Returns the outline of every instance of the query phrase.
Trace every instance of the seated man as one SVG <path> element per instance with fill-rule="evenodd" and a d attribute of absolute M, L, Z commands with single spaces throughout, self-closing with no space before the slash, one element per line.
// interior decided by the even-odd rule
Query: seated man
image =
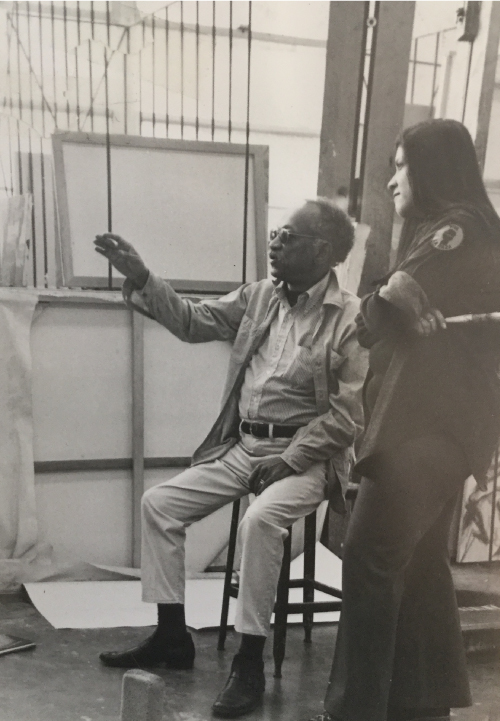
<path fill-rule="evenodd" d="M 167 282 L 150 273 L 132 246 L 115 234 L 97 236 L 95 246 L 126 278 L 123 294 L 128 305 L 157 320 L 181 340 L 192 342 L 231 340 L 233 345 L 222 409 L 210 433 L 194 455 L 192 468 L 144 493 L 142 508 L 142 571 L 143 601 L 158 603 L 158 627 L 144 643 L 128 651 L 103 653 L 100 658 L 104 664 L 123 668 L 162 666 L 175 669 L 191 669 L 194 661 L 194 644 L 186 629 L 184 610 L 184 544 L 186 527 L 233 500 L 253 492 L 256 496 L 241 522 L 242 558 L 235 627 L 242 635 L 241 646 L 234 659 L 229 680 L 213 706 L 214 714 L 233 718 L 256 708 L 264 692 L 263 650 L 270 623 L 288 526 L 313 511 L 326 498 L 329 481 L 332 491 L 346 485 L 351 446 L 361 422 L 360 392 L 366 371 L 365 357 L 356 340 L 355 318 L 359 305 L 357 297 L 339 288 L 333 266 L 345 259 L 353 244 L 353 227 L 347 215 L 328 200 L 307 201 L 280 230 L 271 232 L 269 255 L 273 279 L 246 284 L 220 299 L 207 299 L 197 303 L 180 297 Z"/>

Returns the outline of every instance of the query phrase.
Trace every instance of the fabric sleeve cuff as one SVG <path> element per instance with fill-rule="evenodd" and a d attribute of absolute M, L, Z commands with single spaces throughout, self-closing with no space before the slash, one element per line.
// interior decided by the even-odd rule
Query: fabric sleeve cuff
<path fill-rule="evenodd" d="M 429 308 L 429 302 L 425 293 L 421 286 L 407 273 L 403 271 L 396 271 L 390 278 L 388 283 L 379 290 L 379 297 L 390 303 L 415 320 L 421 317 L 425 311 Z"/>
<path fill-rule="evenodd" d="M 296 453 L 288 452 L 287 448 L 281 455 L 282 460 L 288 464 L 297 474 L 303 473 L 310 466 L 310 462 L 304 459 L 298 458 Z"/>

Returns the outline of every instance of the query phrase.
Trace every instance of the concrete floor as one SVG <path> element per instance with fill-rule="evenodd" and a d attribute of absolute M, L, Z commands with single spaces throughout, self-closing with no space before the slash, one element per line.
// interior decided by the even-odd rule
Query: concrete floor
<path fill-rule="evenodd" d="M 119 721 L 122 671 L 102 667 L 97 659 L 100 650 L 124 648 L 141 640 L 149 629 L 54 630 L 28 601 L 19 596 L 0 596 L 0 632 L 25 637 L 37 642 L 36 650 L 0 657 L 0 721 Z M 330 665 L 336 630 L 336 625 L 318 625 L 314 628 L 312 645 L 304 646 L 302 628 L 289 626 L 287 648 L 282 680 L 274 680 L 270 643 L 266 657 L 267 689 L 263 708 L 246 717 L 250 721 L 305 721 L 320 710 Z M 216 631 L 194 632 L 197 650 L 196 669 L 190 672 L 160 672 L 166 683 L 165 721 L 209 721 L 211 703 L 226 679 L 233 654 L 238 644 L 237 636 L 230 632 L 225 652 L 216 652 Z M 469 657 L 470 675 L 475 704 L 472 708 L 455 711 L 455 721 L 500 721 L 500 657 L 498 653 L 493 657 Z"/>

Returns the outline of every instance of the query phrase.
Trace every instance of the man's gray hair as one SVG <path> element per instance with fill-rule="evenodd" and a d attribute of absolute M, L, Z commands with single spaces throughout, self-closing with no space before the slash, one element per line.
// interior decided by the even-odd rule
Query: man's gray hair
<path fill-rule="evenodd" d="M 306 200 L 306 205 L 313 205 L 319 210 L 319 217 L 315 223 L 314 232 L 322 239 L 330 243 L 333 253 L 335 263 L 340 263 L 344 261 L 352 248 L 354 241 L 354 226 L 348 215 L 331 200 L 325 197 L 319 197 L 313 200 Z"/>

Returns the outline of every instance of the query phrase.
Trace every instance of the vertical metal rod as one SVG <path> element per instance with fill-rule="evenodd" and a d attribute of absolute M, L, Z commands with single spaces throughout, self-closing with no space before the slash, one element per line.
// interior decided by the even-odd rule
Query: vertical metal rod
<path fill-rule="evenodd" d="M 370 11 L 370 5 L 369 1 L 365 1 L 364 5 L 363 28 L 361 42 L 361 52 L 362 58 L 360 64 L 360 69 L 358 81 L 358 90 L 355 115 L 356 121 L 354 130 L 351 167 L 349 186 L 349 214 L 353 217 L 358 217 L 358 189 L 356 186 L 356 175 L 358 163 L 359 147 L 359 138 L 361 127 L 361 112 L 364 83 L 364 69 L 367 46 L 368 28 L 368 22 Z"/>
<path fill-rule="evenodd" d="M 436 84 L 437 70 L 439 66 L 439 59 L 440 37 L 441 33 L 437 31 L 436 36 L 435 52 L 433 74 L 432 85 L 431 108 L 434 109 L 434 104 L 436 89 Z"/>
<path fill-rule="evenodd" d="M 42 25 L 42 7 L 41 2 L 38 2 L 39 35 L 40 55 L 40 86 L 41 90 L 42 98 L 46 97 L 44 89 L 44 79 L 43 56 L 43 48 Z M 45 137 L 45 111 L 42 106 L 42 136 Z"/>
<path fill-rule="evenodd" d="M 155 100 L 156 96 L 155 90 L 156 78 L 155 55 L 155 16 L 153 12 L 152 19 L 152 125 L 153 137 L 155 137 L 156 123 L 156 104 Z"/>
<path fill-rule="evenodd" d="M 26 5 L 28 38 L 28 49 L 29 57 L 31 58 L 33 54 L 32 50 L 31 33 L 31 18 L 29 2 L 27 0 Z M 32 81 L 33 75 L 31 68 L 30 67 L 29 80 L 30 111 L 31 127 L 34 127 L 34 113 L 33 90 L 33 85 Z M 43 102 L 42 105 L 42 112 L 44 112 L 43 109 Z"/>
<path fill-rule="evenodd" d="M 23 115 L 23 108 L 21 86 L 21 74 L 20 51 L 20 37 L 19 14 L 19 5 L 20 4 L 16 3 L 16 22 L 17 44 L 17 56 L 18 94 L 18 104 L 19 118 L 22 119 Z"/>
<path fill-rule="evenodd" d="M 55 127 L 57 130 L 58 124 L 58 115 L 57 94 L 56 73 L 55 50 L 55 29 L 54 8 L 54 4 L 53 0 L 52 0 L 50 5 L 51 27 L 52 51 L 52 61 L 53 83 L 53 103 L 54 111 Z"/>
<path fill-rule="evenodd" d="M 90 38 L 88 41 L 89 63 L 89 91 L 90 103 L 89 112 L 91 124 L 91 131 L 95 130 L 94 129 L 94 123 L 93 100 L 93 79 L 92 56 L 92 41 Z"/>
<path fill-rule="evenodd" d="M 70 116 L 69 93 L 69 78 L 68 55 L 68 47 L 67 24 L 67 5 L 66 0 L 64 0 L 63 5 L 64 38 L 65 58 L 65 69 L 66 91 L 66 121 L 67 129 L 71 128 L 70 127 Z"/>
<path fill-rule="evenodd" d="M 128 56 L 130 52 L 130 28 L 127 28 L 127 47 L 126 51 L 123 56 L 123 63 L 124 93 L 124 106 L 123 110 L 124 118 L 124 134 L 128 134 Z"/>
<path fill-rule="evenodd" d="M 110 125 L 109 100 L 108 62 L 107 54 L 109 49 L 104 48 L 104 64 L 105 96 L 106 133 L 106 173 L 107 195 L 107 229 L 108 233 L 112 233 L 112 206 L 111 163 Z M 113 289 L 113 282 L 112 265 L 109 261 L 108 266 L 108 289 Z"/>
<path fill-rule="evenodd" d="M 20 129 L 20 125 L 19 120 L 16 120 L 17 132 L 18 157 L 19 186 L 19 194 L 23 194 L 23 182 L 22 161 L 21 148 Z"/>
<path fill-rule="evenodd" d="M 412 74 L 411 97 L 411 103 L 413 104 L 414 100 L 415 86 L 416 76 L 416 72 L 418 53 L 418 38 L 416 38 L 414 42 L 414 48 L 413 63 Z"/>
<path fill-rule="evenodd" d="M 91 0 L 90 5 L 91 28 L 91 37 L 93 41 L 94 39 L 94 31 L 95 17 L 94 2 Z"/>
<path fill-rule="evenodd" d="M 363 136 L 362 146 L 361 151 L 359 183 L 356 213 L 356 220 L 359 220 L 361 213 L 361 209 L 363 186 L 363 181 L 366 162 L 367 140 L 368 133 L 367 132 L 370 114 L 374 72 L 375 68 L 378 31 L 377 33 L 380 10 L 380 0 L 377 0 L 374 11 L 375 25 L 372 29 L 368 82 L 366 91 L 365 114 Z"/>
<path fill-rule="evenodd" d="M 79 48 L 81 41 L 81 21 L 80 4 L 80 0 L 77 0 L 77 4 L 76 8 L 77 12 L 77 46 L 75 49 L 75 68 L 76 90 L 76 103 L 77 125 L 77 129 L 80 130 L 81 128 L 80 115 L 80 89 L 79 85 L 80 81 L 79 74 L 79 61 L 78 54 Z"/>
<path fill-rule="evenodd" d="M 199 14 L 199 0 L 196 0 L 196 27 L 195 31 L 196 43 L 196 108 L 195 131 L 195 135 L 197 141 L 199 137 L 199 51 L 200 37 Z"/>
<path fill-rule="evenodd" d="M 214 142 L 215 126 L 215 72 L 216 50 L 216 7 L 215 0 L 213 0 L 212 5 L 212 97 L 211 120 L 211 138 Z"/>
<path fill-rule="evenodd" d="M 166 95 L 165 118 L 166 132 L 166 136 L 168 139 L 169 129 L 169 23 L 168 12 L 169 8 L 168 5 L 165 9 L 165 58 L 166 80 L 166 86 L 165 91 Z"/>
<path fill-rule="evenodd" d="M 44 286 L 47 287 L 48 283 L 48 253 L 47 230 L 46 205 L 45 178 L 45 161 L 43 149 L 43 142 L 44 138 L 43 135 L 40 139 L 41 172 L 41 187 L 42 195 L 41 199 L 42 211 L 43 245 L 44 271 Z"/>
<path fill-rule="evenodd" d="M 106 3 L 106 22 L 107 44 L 109 48 L 110 46 L 110 35 L 111 31 L 110 12 L 110 5 L 109 0 L 107 0 Z"/>
<path fill-rule="evenodd" d="M 32 246 L 33 284 L 35 288 L 37 285 L 37 242 L 36 233 L 35 212 L 36 208 L 34 203 L 32 202 L 31 215 Z M 31 134 L 31 129 L 28 134 L 28 161 L 29 183 L 30 191 L 34 199 L 34 183 L 33 156 Z M 28 51 L 30 59 L 33 55 L 31 33 L 31 16 L 29 3 L 27 1 L 26 6 L 28 22 Z M 30 102 L 31 127 L 34 127 L 34 113 L 33 90 L 32 78 L 33 73 L 30 67 L 30 80 L 29 84 Z M 42 114 L 45 112 L 42 101 Z"/>
<path fill-rule="evenodd" d="M 7 74 L 9 86 L 9 104 L 10 114 L 12 117 L 13 103 L 12 80 L 12 64 L 11 60 L 12 40 L 13 21 L 11 12 L 8 12 L 7 15 L 8 22 L 7 43 Z M 10 131 L 10 122 L 9 124 L 9 133 Z"/>
<path fill-rule="evenodd" d="M 37 287 L 37 249 L 36 234 L 35 211 L 34 203 L 32 203 L 31 216 L 32 240 L 32 249 L 33 283 L 34 287 Z M 29 133 L 29 152 L 28 156 L 29 160 L 29 179 L 30 191 L 34 196 L 33 165 L 33 160 L 31 136 L 31 130 Z"/>
<path fill-rule="evenodd" d="M 184 7 L 183 0 L 180 0 L 180 50 L 181 54 L 180 61 L 181 86 L 180 90 L 181 104 L 181 116 L 180 120 L 181 126 L 181 140 L 184 136 Z"/>
<path fill-rule="evenodd" d="M 468 96 L 468 92 L 469 88 L 472 59 L 473 49 L 474 43 L 471 41 L 469 49 L 469 54 L 467 72 L 465 87 L 464 99 L 462 112 L 462 116 L 461 120 L 464 124 L 466 111 Z"/>
<path fill-rule="evenodd" d="M 233 0 L 230 0 L 229 5 L 229 92 L 228 115 L 228 141 L 231 142 L 232 126 L 232 76 L 233 54 Z"/>
<path fill-rule="evenodd" d="M 497 444 L 494 461 L 494 473 L 492 495 L 492 505 L 490 525 L 489 550 L 488 555 L 488 560 L 491 564 L 493 560 L 494 551 L 493 547 L 494 545 L 494 538 L 496 514 L 496 504 L 498 484 L 499 456 L 499 448 Z"/>
<path fill-rule="evenodd" d="M 142 47 L 139 53 L 139 135 L 142 135 L 142 124 L 143 120 L 142 107 L 142 56 L 144 51 L 145 41 L 145 22 L 143 19 L 142 24 Z"/>
<path fill-rule="evenodd" d="M 252 0 L 250 0 L 248 14 L 248 35 L 247 58 L 247 106 L 246 129 L 245 167 L 244 198 L 243 236 L 242 280 L 244 284 L 246 281 L 247 263 L 248 213 L 249 173 L 249 165 L 250 159 L 249 148 L 250 126 L 250 109 L 251 65 L 251 46 L 252 32 L 251 28 L 252 12 Z"/>

